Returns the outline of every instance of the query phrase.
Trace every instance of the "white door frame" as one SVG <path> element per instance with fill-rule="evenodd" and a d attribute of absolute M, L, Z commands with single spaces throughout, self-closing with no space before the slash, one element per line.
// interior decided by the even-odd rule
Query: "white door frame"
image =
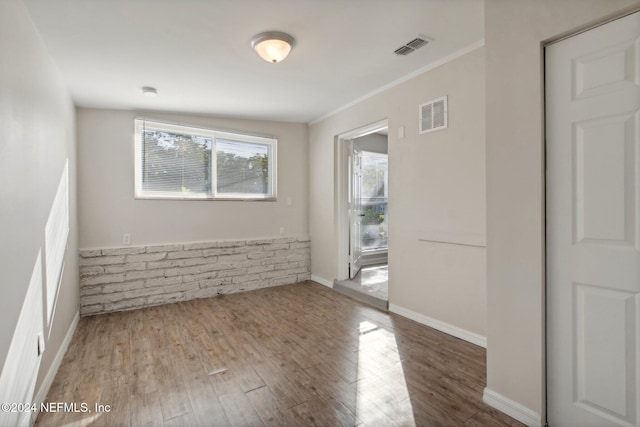
<path fill-rule="evenodd" d="M 335 167 L 334 176 L 334 204 L 335 208 L 334 215 L 336 219 L 336 225 L 335 229 L 337 246 L 336 248 L 337 266 L 337 280 L 347 280 L 349 276 L 349 226 L 348 203 L 348 145 L 345 140 L 358 138 L 388 128 L 388 119 L 383 119 L 367 125 L 359 127 L 336 136 L 334 143 L 334 163 Z"/>

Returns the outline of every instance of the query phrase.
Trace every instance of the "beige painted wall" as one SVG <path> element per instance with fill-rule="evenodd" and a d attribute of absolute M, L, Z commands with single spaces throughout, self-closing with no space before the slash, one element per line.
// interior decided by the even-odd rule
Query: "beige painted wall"
<path fill-rule="evenodd" d="M 485 0 L 487 159 L 487 255 L 488 343 L 487 360 L 488 388 L 540 414 L 544 414 L 544 263 L 543 84 L 541 42 L 580 27 L 638 2 L 625 0 Z"/>
<path fill-rule="evenodd" d="M 284 236 L 308 236 L 308 128 L 306 124 L 233 119 L 113 110 L 85 109 L 80 108 L 77 113 L 79 154 L 79 200 L 80 248 L 121 246 L 123 232 L 131 233 L 131 243 L 135 245 L 225 239 L 241 239 L 279 236 L 280 226 L 286 227 Z M 143 117 L 190 125 L 278 137 L 278 200 L 274 202 L 212 201 L 135 200 L 133 196 L 134 184 L 134 117 Z M 287 197 L 292 198 L 292 206 L 287 205 Z"/>
<path fill-rule="evenodd" d="M 0 264 L 2 297 L 0 303 L 0 365 L 3 366 L 39 250 L 44 251 L 44 230 L 67 157 L 69 161 L 70 231 L 65 259 L 65 267 L 50 334 L 46 341 L 46 349 L 41 362 L 36 393 L 61 346 L 78 308 L 77 224 L 76 211 L 76 155 L 74 109 L 70 98 L 22 2 L 16 0 L 0 1 L 0 184 Z"/>
<path fill-rule="evenodd" d="M 485 335 L 485 248 L 440 243 L 422 242 L 417 239 L 428 232 L 481 235 L 485 234 L 485 184 L 484 49 L 480 48 L 310 126 L 310 225 L 312 248 L 312 275 L 330 281 L 337 277 L 337 263 L 338 237 L 335 232 L 336 222 L 334 177 L 336 136 L 379 120 L 389 119 L 389 266 L 390 276 L 389 295 L 390 303 L 480 335 Z M 449 129 L 422 135 L 418 135 L 418 105 L 448 94 L 449 108 Z M 397 138 L 399 126 L 404 126 L 406 136 L 401 141 Z"/>

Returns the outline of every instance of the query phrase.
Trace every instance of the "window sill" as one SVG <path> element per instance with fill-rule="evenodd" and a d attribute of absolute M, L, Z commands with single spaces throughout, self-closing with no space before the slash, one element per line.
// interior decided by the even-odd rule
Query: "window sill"
<path fill-rule="evenodd" d="M 243 197 L 197 197 L 176 197 L 154 196 L 134 196 L 134 200 L 146 200 L 169 201 L 226 201 L 249 202 L 276 202 L 278 197 L 249 198 Z"/>

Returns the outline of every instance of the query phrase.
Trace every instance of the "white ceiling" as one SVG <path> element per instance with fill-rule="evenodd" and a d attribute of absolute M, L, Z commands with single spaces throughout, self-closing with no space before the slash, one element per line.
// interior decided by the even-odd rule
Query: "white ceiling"
<path fill-rule="evenodd" d="M 168 111 L 186 113 L 301 122 L 310 122 L 481 40 L 484 33 L 482 0 L 24 0 L 77 105 L 85 107 Z M 289 32 L 296 40 L 296 45 L 288 58 L 279 64 L 270 64 L 262 60 L 248 45 L 254 34 L 268 30 Z M 406 57 L 396 56 L 394 50 L 414 38 L 418 33 L 434 39 L 432 43 Z M 142 97 L 141 86 L 156 86 L 160 95 L 155 98 Z"/>

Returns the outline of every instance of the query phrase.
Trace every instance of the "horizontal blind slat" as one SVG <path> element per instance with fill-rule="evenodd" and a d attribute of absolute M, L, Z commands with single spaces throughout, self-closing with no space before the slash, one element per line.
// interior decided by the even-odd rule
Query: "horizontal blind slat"
<path fill-rule="evenodd" d="M 194 135 L 172 133 L 146 129 L 143 136 L 144 150 L 143 154 L 144 158 L 142 184 L 143 190 L 149 192 L 171 192 L 186 194 L 211 194 L 211 152 L 212 142 L 211 138 Z"/>

